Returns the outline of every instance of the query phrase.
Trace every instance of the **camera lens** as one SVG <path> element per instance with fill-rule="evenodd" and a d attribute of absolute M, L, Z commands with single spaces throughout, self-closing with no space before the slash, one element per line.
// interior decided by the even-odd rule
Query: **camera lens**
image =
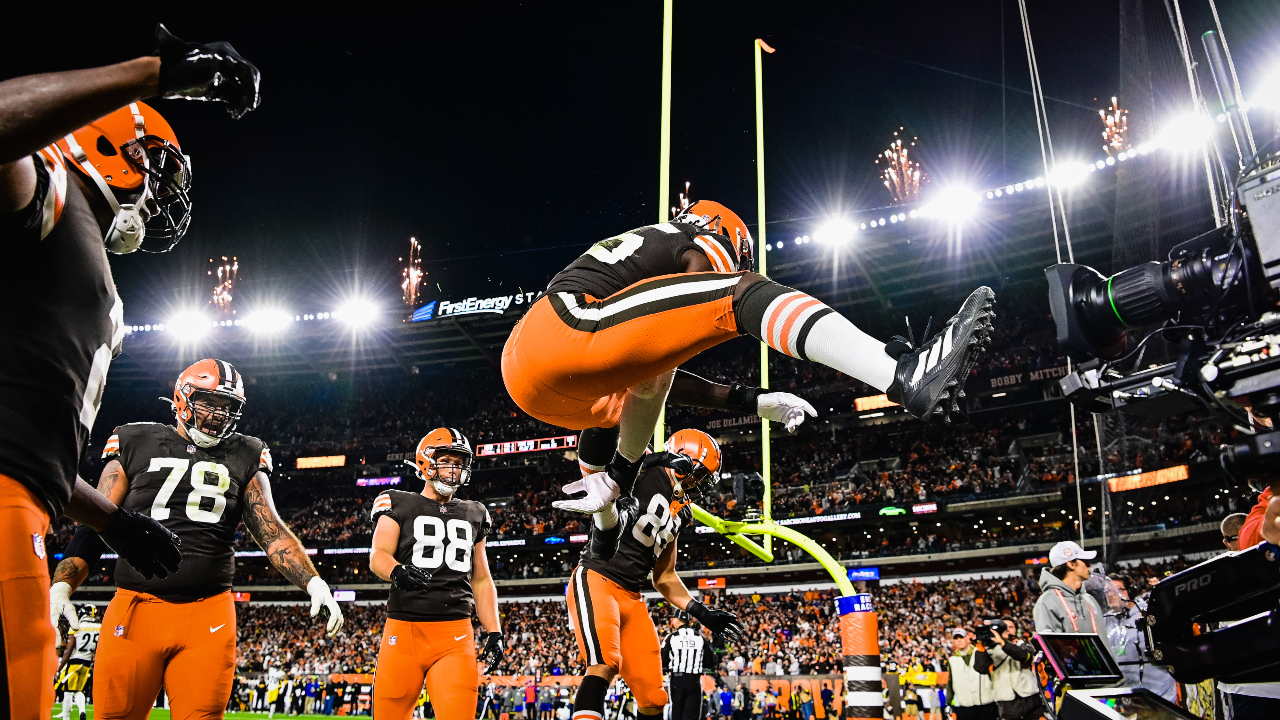
<path fill-rule="evenodd" d="M 1212 322 L 1210 309 L 1224 315 L 1234 305 L 1249 302 L 1244 292 L 1237 292 L 1244 264 L 1249 261 L 1248 251 L 1240 252 L 1229 245 L 1220 229 L 1180 245 L 1173 259 L 1162 262 L 1149 262 L 1126 269 L 1108 278 L 1086 266 L 1067 264 L 1053 265 L 1045 271 L 1050 287 L 1050 303 L 1058 333 L 1058 342 L 1078 360 L 1094 357 L 1114 359 L 1124 354 L 1126 330 L 1170 320 L 1182 312 L 1184 321 L 1195 318 Z"/>

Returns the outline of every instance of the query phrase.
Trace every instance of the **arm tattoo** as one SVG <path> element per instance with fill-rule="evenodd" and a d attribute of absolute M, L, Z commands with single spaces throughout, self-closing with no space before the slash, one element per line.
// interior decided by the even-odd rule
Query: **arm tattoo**
<path fill-rule="evenodd" d="M 305 590 L 310 578 L 318 574 L 297 537 L 285 525 L 276 512 L 270 493 L 270 485 L 264 474 L 260 473 L 245 488 L 243 518 L 247 528 L 259 546 L 266 552 L 268 560 L 291 583 Z"/>
<path fill-rule="evenodd" d="M 244 510 L 242 519 L 250 533 L 261 548 L 265 550 L 282 535 L 281 524 L 276 516 L 273 503 L 268 495 L 269 491 L 261 483 L 260 479 L 255 477 L 246 487 L 243 497 Z"/>
<path fill-rule="evenodd" d="M 104 469 L 102 476 L 100 477 L 97 489 L 100 494 L 110 499 L 114 488 L 124 477 L 123 469 L 119 461 L 112 459 Z"/>
<path fill-rule="evenodd" d="M 81 558 L 66 558 L 57 565 L 51 583 L 65 582 L 75 590 L 88 576 L 88 566 Z"/>

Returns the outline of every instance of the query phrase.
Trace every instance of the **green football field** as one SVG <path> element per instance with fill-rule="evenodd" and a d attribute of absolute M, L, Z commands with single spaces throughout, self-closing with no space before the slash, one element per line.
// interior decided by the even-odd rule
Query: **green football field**
<path fill-rule="evenodd" d="M 229 712 L 224 717 L 228 720 L 262 720 L 267 717 L 267 713 Z M 277 718 L 284 718 L 287 720 L 316 718 L 314 719 L 334 720 L 335 716 L 313 715 L 301 715 L 291 716 L 281 713 L 277 713 Z M 170 711 L 166 709 L 154 708 L 150 714 L 150 720 L 170 720 Z M 53 718 L 61 718 L 61 703 L 54 705 Z M 89 706 L 87 716 L 88 720 L 93 720 L 93 713 L 92 706 Z M 79 720 L 76 716 L 69 720 Z"/>

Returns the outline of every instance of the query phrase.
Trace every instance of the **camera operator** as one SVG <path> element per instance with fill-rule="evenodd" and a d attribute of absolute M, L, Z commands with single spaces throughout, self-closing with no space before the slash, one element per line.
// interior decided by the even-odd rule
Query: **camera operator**
<path fill-rule="evenodd" d="M 1093 597 L 1083 590 L 1084 583 L 1090 576 L 1090 567 L 1088 561 L 1096 557 L 1096 551 L 1086 551 L 1075 542 L 1066 541 L 1057 543 L 1050 551 L 1049 558 L 1051 567 L 1042 571 L 1039 584 L 1042 592 L 1035 605 L 1033 613 L 1036 632 L 1054 632 L 1102 634 L 1106 629 L 1101 608 Z"/>
<path fill-rule="evenodd" d="M 998 714 L 991 677 L 975 670 L 976 649 L 972 643 L 973 635 L 963 628 L 956 628 L 951 631 L 952 639 L 951 646 L 952 654 L 948 660 L 948 683 L 946 695 L 957 720 L 996 720 Z"/>
<path fill-rule="evenodd" d="M 1109 608 L 1106 617 L 1108 642 L 1124 676 L 1126 686 L 1145 688 L 1171 702 L 1176 702 L 1176 682 L 1164 667 L 1146 662 L 1147 641 L 1139 626 L 1142 615 L 1138 605 L 1130 597 L 1125 576 L 1113 574 L 1108 577 L 1112 591 L 1108 593 Z"/>
<path fill-rule="evenodd" d="M 1271 478 L 1270 485 L 1260 495 L 1255 506 L 1251 509 L 1241 527 L 1238 536 L 1238 547 L 1243 548 L 1251 548 L 1264 540 L 1280 545 L 1280 477 Z"/>
<path fill-rule="evenodd" d="M 1018 640 L 1016 628 L 1010 620 L 988 620 L 978 627 L 975 633 L 980 644 L 977 651 L 974 666 L 977 671 L 990 676 L 997 704 L 998 716 L 1003 720 L 1039 719 L 1044 713 L 1044 706 L 1036 676 L 1032 668 L 1036 652 L 1033 647 Z"/>
<path fill-rule="evenodd" d="M 1275 536 L 1266 537 L 1262 530 L 1268 519 L 1274 527 L 1276 513 L 1270 509 L 1273 504 L 1280 503 L 1280 499 L 1273 501 L 1276 484 L 1262 493 L 1256 505 L 1247 516 L 1240 514 L 1231 515 L 1224 519 L 1221 528 L 1224 545 L 1231 551 L 1253 547 L 1264 539 L 1275 543 Z M 1267 718 L 1280 717 L 1280 683 L 1252 683 L 1240 684 L 1218 683 L 1218 689 L 1231 707 L 1233 718 Z M 1226 626 L 1234 623 L 1222 623 Z"/>
<path fill-rule="evenodd" d="M 1234 552 L 1240 550 L 1240 544 L 1239 540 L 1241 529 L 1248 515 L 1242 513 L 1235 513 L 1225 517 L 1220 526 L 1220 531 L 1222 535 L 1222 541 L 1227 550 Z"/>

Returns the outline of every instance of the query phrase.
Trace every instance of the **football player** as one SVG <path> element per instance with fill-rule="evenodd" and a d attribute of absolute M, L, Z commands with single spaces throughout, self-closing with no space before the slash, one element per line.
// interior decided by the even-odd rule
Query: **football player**
<path fill-rule="evenodd" d="M 676 573 L 677 536 L 691 521 L 689 506 L 712 484 L 721 464 L 721 451 L 715 440 L 702 431 L 687 429 L 675 432 L 666 443 L 667 451 L 646 456 L 632 495 L 618 499 L 618 505 L 635 507 L 616 539 L 618 545 L 606 560 L 587 546 L 570 578 L 567 602 L 578 646 L 589 667 L 575 698 L 572 720 L 602 720 L 607 689 L 619 673 L 634 695 L 641 717 L 660 718 L 668 699 L 663 683 L 659 640 L 642 592 L 651 586 L 678 609 L 684 611 L 713 632 L 720 641 L 740 641 L 743 628 L 734 614 L 709 607 L 691 597 Z"/>
<path fill-rule="evenodd" d="M 172 539 L 156 522 L 117 509 L 76 475 L 101 399 L 107 370 L 123 339 L 123 311 L 105 254 L 167 248 L 183 236 L 189 219 L 190 164 L 166 121 L 139 100 L 155 96 L 225 101 L 235 116 L 251 110 L 258 103 L 258 72 L 226 43 L 204 45 L 182 42 L 160 27 L 156 54 L 109 66 L 20 77 L 0 82 L 0 238 L 7 252 L 8 277 L 0 287 L 0 333 L 7 345 L 0 357 L 0 548 L 0 625 L 4 627 L 0 665 L 9 692 L 0 698 L 14 718 L 48 718 L 53 704 L 52 685 L 30 679 L 53 675 L 57 660 L 44 589 L 49 580 L 43 538 L 51 519 L 63 513 L 102 532 L 103 540 L 145 574 L 164 574 L 180 557 Z"/>
<path fill-rule="evenodd" d="M 237 626 L 231 589 L 235 567 L 235 532 L 241 521 L 274 567 L 311 597 L 311 617 L 327 611 L 326 629 L 332 638 L 344 620 L 327 584 L 318 575 L 303 546 L 278 515 L 271 494 L 272 455 L 262 440 L 234 432 L 245 403 L 244 379 L 229 362 L 207 358 L 190 366 L 177 378 L 172 402 L 176 424 L 138 423 L 119 426 L 105 445 L 103 457 L 107 459 L 97 490 L 127 510 L 148 514 L 182 539 L 183 562 L 177 572 L 165 578 L 147 578 L 126 558 L 118 560 L 114 577 L 119 588 L 104 614 L 93 694 L 96 718 L 145 719 L 163 683 L 175 718 L 223 717 L 233 682 Z M 98 561 L 103 548 L 94 532 L 82 525 L 69 545 L 66 558 L 57 566 L 50 594 L 54 621 L 69 608 L 69 596 Z"/>
<path fill-rule="evenodd" d="M 409 719 L 424 685 L 436 716 L 442 720 L 472 720 L 476 714 L 478 694 L 477 654 L 471 620 L 473 609 L 486 633 L 480 655 L 488 674 L 495 670 L 503 656 L 503 638 L 498 617 L 496 588 L 487 563 L 484 541 L 492 522 L 483 503 L 455 498 L 458 489 L 469 482 L 473 453 L 469 442 L 458 430 L 437 427 L 420 440 L 411 464 L 424 487 L 420 494 L 391 490 L 379 494 L 370 513 L 375 526 L 369 567 L 376 575 L 392 583 L 387 605 L 387 618 L 376 667 L 372 713 L 378 718 Z"/>
<path fill-rule="evenodd" d="M 640 228 L 597 243 L 551 280 L 545 293 L 513 328 L 502 355 L 503 382 L 516 404 L 538 420 L 573 430 L 619 427 L 617 452 L 604 472 L 590 475 L 581 487 L 589 493 L 585 500 L 560 501 L 562 509 L 596 512 L 630 489 L 656 420 L 672 389 L 675 368 L 703 350 L 740 335 L 751 335 L 779 352 L 824 364 L 881 390 L 917 418 L 948 423 L 959 414 L 964 380 L 989 341 L 995 294 L 987 287 L 978 288 L 940 331 L 917 346 L 913 339 L 895 338 L 888 344 L 877 341 L 816 299 L 752 272 L 752 240 L 744 222 L 725 206 L 705 200 L 688 205 L 673 221 Z M 754 409 L 769 420 L 795 413 L 794 406 L 766 407 L 761 396 L 740 388 L 720 400 L 727 406 Z M 673 402 L 687 402 L 686 390 L 677 386 Z M 611 511 L 601 519 L 612 524 Z"/>
<path fill-rule="evenodd" d="M 98 620 L 97 606 L 85 605 L 79 611 L 79 626 L 69 637 L 62 655 L 59 670 L 59 682 L 63 687 L 62 710 L 61 717 L 65 720 L 69 718 L 84 720 L 87 712 L 85 691 L 90 681 L 93 662 L 99 639 L 101 626 Z M 78 716 L 72 712 L 73 705 L 80 708 Z"/>

